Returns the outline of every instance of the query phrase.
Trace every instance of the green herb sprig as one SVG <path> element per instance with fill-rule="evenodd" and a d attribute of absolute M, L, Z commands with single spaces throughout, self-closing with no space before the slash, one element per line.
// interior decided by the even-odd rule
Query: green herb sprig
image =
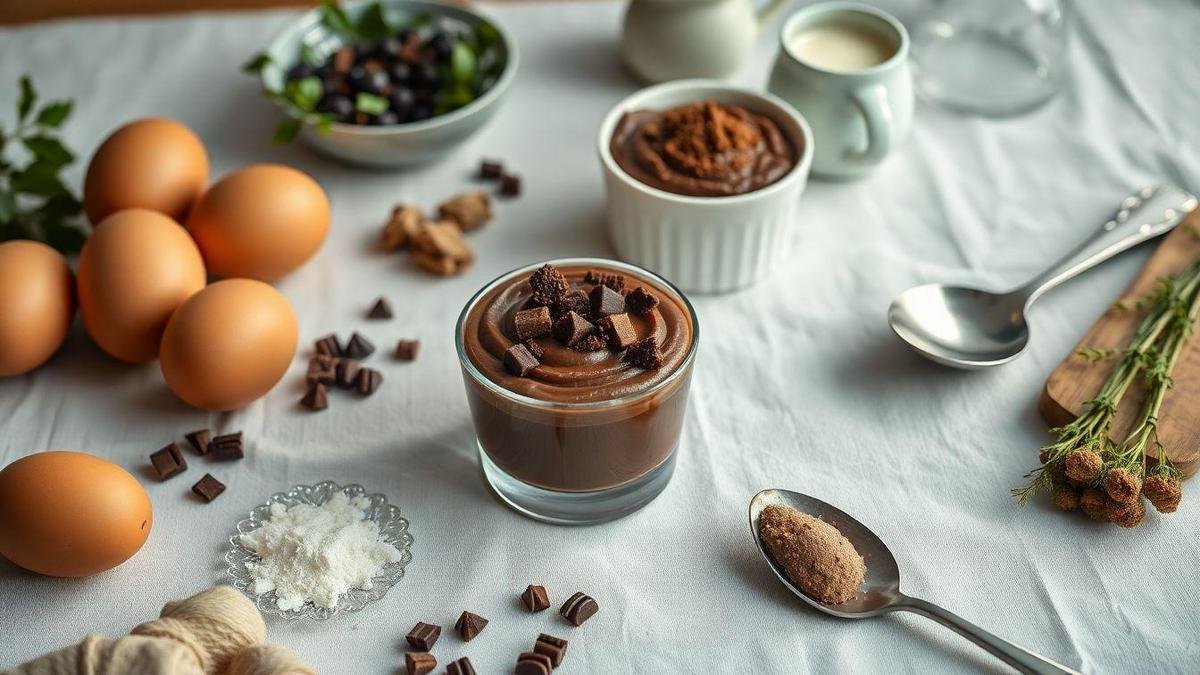
<path fill-rule="evenodd" d="M 79 252 L 86 238 L 78 219 L 83 205 L 61 179 L 60 172 L 75 161 L 75 155 L 56 137 L 56 132 L 69 117 L 73 108 L 73 100 L 52 100 L 38 107 L 38 94 L 30 76 L 20 77 L 15 122 L 11 128 L 0 125 L 0 241 L 15 239 L 32 239 L 42 241 L 66 254 Z M 24 161 L 19 161 L 8 152 L 18 147 L 23 149 Z"/>

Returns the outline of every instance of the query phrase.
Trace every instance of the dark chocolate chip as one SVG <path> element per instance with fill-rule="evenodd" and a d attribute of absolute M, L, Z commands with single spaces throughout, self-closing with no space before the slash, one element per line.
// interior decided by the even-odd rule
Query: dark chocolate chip
<path fill-rule="evenodd" d="M 606 349 L 607 344 L 606 338 L 598 333 L 594 333 L 571 345 L 571 349 L 577 352 L 585 353 L 599 351 Z"/>
<path fill-rule="evenodd" d="M 570 597 L 560 609 L 560 615 L 564 617 L 568 622 L 575 626 L 579 626 L 598 612 L 599 607 L 595 600 L 589 596 L 581 592 L 577 592 Z"/>
<path fill-rule="evenodd" d="M 618 314 L 625 311 L 625 300 L 624 296 L 605 285 L 599 285 L 592 288 L 589 294 L 590 307 L 593 315 L 597 317 Z"/>
<path fill-rule="evenodd" d="M 468 657 L 463 657 L 447 665 L 446 675 L 476 675 L 476 672 L 471 663 Z"/>
<path fill-rule="evenodd" d="M 606 338 L 611 349 L 618 351 L 625 349 L 637 341 L 637 334 L 628 313 L 621 313 L 605 317 L 598 322 L 598 329 Z"/>
<path fill-rule="evenodd" d="M 552 321 L 550 309 L 544 306 L 540 306 L 535 308 L 522 310 L 515 313 L 514 318 L 515 329 L 519 340 L 524 340 L 543 336 L 551 333 Z"/>
<path fill-rule="evenodd" d="M 613 273 L 606 273 L 596 270 L 590 270 L 585 274 L 584 281 L 590 284 L 607 286 L 613 290 L 619 293 L 623 292 L 625 285 L 625 277 L 621 275 Z"/>
<path fill-rule="evenodd" d="M 513 174 L 506 174 L 501 178 L 500 191 L 501 194 L 507 196 L 518 196 L 521 192 L 521 179 L 519 175 Z"/>
<path fill-rule="evenodd" d="M 197 454 L 202 455 L 207 454 L 210 440 L 210 432 L 207 428 L 190 432 L 185 434 L 185 438 Z"/>
<path fill-rule="evenodd" d="M 640 314 L 648 314 L 658 305 L 659 299 L 643 287 L 638 287 L 626 296 L 626 305 L 629 311 Z"/>
<path fill-rule="evenodd" d="M 359 363 L 352 359 L 342 359 L 338 361 L 335 370 L 335 382 L 338 387 L 344 389 L 354 389 L 357 385 L 357 381 L 361 368 Z"/>
<path fill-rule="evenodd" d="M 182 473 L 187 469 L 187 464 L 180 448 L 176 443 L 172 443 L 149 455 L 152 465 L 159 479 L 164 481 Z"/>
<path fill-rule="evenodd" d="M 515 675 L 549 675 L 553 667 L 552 659 L 547 655 L 534 652 L 524 652 L 519 655 L 514 672 Z"/>
<path fill-rule="evenodd" d="M 365 359 L 374 353 L 375 349 L 374 345 L 358 332 L 355 332 L 343 351 L 343 356 L 360 361 Z"/>
<path fill-rule="evenodd" d="M 663 360 L 657 344 L 657 340 L 653 335 L 629 346 L 626 351 L 625 360 L 637 367 L 648 370 L 653 370 L 659 368 L 663 365 Z"/>
<path fill-rule="evenodd" d="M 570 311 L 553 324 L 553 335 L 563 345 L 570 346 L 594 332 L 595 326 L 574 311 Z"/>
<path fill-rule="evenodd" d="M 503 166 L 501 162 L 493 160 L 485 159 L 481 161 L 479 171 L 479 178 L 487 180 L 491 180 L 499 178 L 503 175 Z"/>
<path fill-rule="evenodd" d="M 412 361 L 416 359 L 420 344 L 418 340 L 400 339 L 397 343 L 394 353 L 394 357 L 398 360 L 407 361 Z"/>
<path fill-rule="evenodd" d="M 316 353 L 331 357 L 337 357 L 342 356 L 343 349 L 336 335 L 331 333 L 320 338 L 314 343 Z"/>
<path fill-rule="evenodd" d="M 503 360 L 506 369 L 509 373 L 518 377 L 523 377 L 527 375 L 529 371 L 541 364 L 539 360 L 533 355 L 525 344 L 521 343 L 515 343 L 504 353 Z"/>
<path fill-rule="evenodd" d="M 554 668 L 560 666 L 564 658 L 568 643 L 567 640 L 543 633 L 538 636 L 533 649 L 535 653 L 544 654 L 550 657 Z"/>
<path fill-rule="evenodd" d="M 546 264 L 533 273 L 528 282 L 532 290 L 533 299 L 537 304 L 549 306 L 559 301 L 569 290 L 569 283 L 559 270 L 552 265 Z"/>
<path fill-rule="evenodd" d="M 210 474 L 206 473 L 190 490 L 206 502 L 211 502 L 225 490 L 226 486 Z"/>
<path fill-rule="evenodd" d="M 521 598 L 523 604 L 530 613 L 539 612 L 548 608 L 550 603 L 546 589 L 542 586 L 538 585 L 529 585 L 526 590 L 522 593 Z"/>
<path fill-rule="evenodd" d="M 468 642 L 476 637 L 488 624 L 488 620 L 476 614 L 464 610 L 458 619 L 455 625 L 455 629 L 463 640 Z"/>
<path fill-rule="evenodd" d="M 544 349 L 538 341 L 534 339 L 527 339 L 522 343 L 536 359 L 540 360 L 544 355 Z"/>
<path fill-rule="evenodd" d="M 407 652 L 405 655 L 405 662 L 408 675 L 425 675 L 431 672 L 436 668 L 437 660 L 433 655 L 426 652 Z"/>
<path fill-rule="evenodd" d="M 312 385 L 300 401 L 301 405 L 313 411 L 319 411 L 327 409 L 328 405 L 328 398 L 326 386 L 318 382 Z"/>
<path fill-rule="evenodd" d="M 390 305 L 384 297 L 379 297 L 367 314 L 367 319 L 389 319 L 393 318 L 393 311 Z"/>
<path fill-rule="evenodd" d="M 229 434 L 217 436 L 212 439 L 209 444 L 209 453 L 214 460 L 221 461 L 239 460 L 244 457 L 243 435 L 240 431 Z"/>
<path fill-rule="evenodd" d="M 430 624 L 422 622 L 418 622 L 407 635 L 406 639 L 409 644 L 416 649 L 428 652 L 440 637 L 441 629 L 439 625 Z"/>
<path fill-rule="evenodd" d="M 381 373 L 375 369 L 363 367 L 358 372 L 355 388 L 358 393 L 364 396 L 369 396 L 375 393 L 381 385 L 383 380 Z"/>

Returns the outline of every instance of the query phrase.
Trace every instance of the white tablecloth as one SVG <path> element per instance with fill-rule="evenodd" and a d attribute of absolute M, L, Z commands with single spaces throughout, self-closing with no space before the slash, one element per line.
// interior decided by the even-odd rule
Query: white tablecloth
<path fill-rule="evenodd" d="M 667 491 L 648 508 L 619 522 L 580 530 L 527 521 L 496 503 L 480 481 L 451 329 L 462 304 L 484 281 L 519 264 L 566 255 L 611 255 L 603 230 L 603 197 L 593 135 L 607 108 L 635 88 L 614 56 L 621 6 L 611 2 L 491 6 L 520 42 L 524 61 L 506 107 L 486 130 L 436 166 L 403 173 L 366 173 L 268 142 L 277 114 L 237 66 L 294 15 L 293 11 L 73 21 L 0 29 L 0 115 L 10 115 L 17 76 L 29 71 L 47 97 L 75 97 L 78 107 L 65 138 L 85 159 L 111 129 L 137 116 L 166 115 L 180 119 L 203 136 L 215 177 L 250 162 L 285 162 L 309 171 L 326 187 L 334 204 L 333 234 L 315 260 L 277 285 L 297 309 L 304 343 L 328 331 L 361 330 L 385 350 L 400 336 L 422 339 L 421 357 L 409 366 L 378 358 L 386 380 L 379 394 L 360 402 L 338 395 L 323 415 L 299 410 L 303 357 L 268 397 L 235 414 L 211 415 L 188 408 L 166 390 L 156 365 L 130 368 L 104 356 L 78 327 L 61 354 L 32 375 L 0 381 L 0 464 L 49 447 L 80 449 L 113 459 L 143 479 L 156 511 L 153 532 L 140 554 L 113 571 L 79 580 L 44 579 L 0 562 L 0 668 L 100 631 L 116 635 L 155 615 L 163 602 L 223 580 L 222 549 L 234 522 L 273 491 L 329 478 L 388 494 L 411 518 L 415 558 L 401 584 L 368 610 L 325 623 L 270 623 L 269 636 L 329 673 L 383 673 L 402 665 L 402 637 L 417 620 L 450 625 L 464 608 L 492 620 L 481 637 L 466 645 L 448 635 L 435 648 L 440 661 L 468 654 L 482 673 L 504 672 L 543 630 L 571 640 L 566 672 L 950 672 L 1001 667 L 985 653 L 932 622 L 906 615 L 855 623 L 819 616 L 787 593 L 757 556 L 746 521 L 747 500 L 759 489 L 780 485 L 822 497 L 857 515 L 894 547 L 907 589 L 1029 648 L 1088 672 L 1198 671 L 1197 619 L 1200 614 L 1200 494 L 1189 484 L 1181 511 L 1128 531 L 1054 513 L 1044 502 L 1019 509 L 1008 496 L 1048 436 L 1034 408 L 1045 376 L 1134 274 L 1148 251 L 1133 252 L 1044 299 L 1032 314 L 1033 346 L 1013 365 L 982 373 L 952 372 L 910 356 L 891 335 L 883 317 L 890 298 L 913 283 L 947 279 L 1006 285 L 1026 278 L 1090 232 L 1131 188 L 1163 180 L 1200 190 L 1200 72 L 1194 67 L 1200 14 L 1194 2 L 1079 2 L 1071 31 L 1068 84 L 1059 99 L 1035 114 L 1005 122 L 968 119 L 920 106 L 911 140 L 876 173 L 859 183 L 812 183 L 804 197 L 798 244 L 782 270 L 753 289 L 730 296 L 694 298 L 704 332 L 677 472 Z M 472 236 L 479 262 L 463 277 L 437 281 L 369 248 L 383 217 L 398 199 L 431 204 L 470 185 L 467 178 L 483 155 L 503 158 L 525 177 L 525 196 L 499 205 L 495 224 Z M 203 426 L 246 432 L 249 456 L 235 467 L 194 460 L 188 474 L 162 484 L 149 477 L 146 454 Z M 555 602 L 580 589 L 598 598 L 602 611 L 580 629 L 517 609 L 516 595 L 530 582 L 546 584 Z M 227 492 L 208 506 L 190 497 L 187 487 L 207 469 L 229 484 Z M 766 37 L 738 82 L 762 86 L 776 44 Z M 367 324 L 362 313 L 380 293 L 393 299 L 399 319 Z M 68 175 L 78 185 L 85 160 Z"/>

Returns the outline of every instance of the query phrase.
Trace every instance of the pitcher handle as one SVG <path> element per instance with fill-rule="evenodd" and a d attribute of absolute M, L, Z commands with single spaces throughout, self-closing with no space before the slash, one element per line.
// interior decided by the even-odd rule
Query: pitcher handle
<path fill-rule="evenodd" d="M 757 21 L 760 29 L 775 16 L 775 15 L 784 5 L 788 3 L 788 0 L 769 0 L 757 13 Z"/>
<path fill-rule="evenodd" d="M 894 117 L 886 88 L 878 83 L 857 88 L 851 92 L 850 98 L 863 117 L 866 126 L 868 145 L 864 152 L 847 152 L 847 159 L 873 165 L 883 160 L 890 152 L 892 141 Z"/>

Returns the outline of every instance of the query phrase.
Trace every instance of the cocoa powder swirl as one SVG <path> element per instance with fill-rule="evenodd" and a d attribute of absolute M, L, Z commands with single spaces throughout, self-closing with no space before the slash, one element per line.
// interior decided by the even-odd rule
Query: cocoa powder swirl
<path fill-rule="evenodd" d="M 796 165 L 797 152 L 773 120 L 738 106 L 721 104 L 714 101 L 701 101 L 661 111 L 642 110 L 627 112 L 619 122 L 610 144 L 610 151 L 617 164 L 628 174 L 647 185 L 677 194 L 696 196 L 730 196 L 754 191 L 776 182 Z"/>
<path fill-rule="evenodd" d="M 523 377 L 511 375 L 503 365 L 503 355 L 517 340 L 514 319 L 516 312 L 526 308 L 533 294 L 526 277 L 515 278 L 489 291 L 472 308 L 464 323 L 463 346 L 467 357 L 485 377 L 507 390 L 543 401 L 559 403 L 586 403 L 613 400 L 646 391 L 669 377 L 686 360 L 692 344 L 693 330 L 689 311 L 679 297 L 655 284 L 621 270 L 592 267 L 561 267 L 561 271 L 573 289 L 590 290 L 593 286 L 583 280 L 589 269 L 626 276 L 627 290 L 642 286 L 659 297 L 659 304 L 647 315 L 629 314 L 639 340 L 654 335 L 663 357 L 663 367 L 645 371 L 623 360 L 623 353 L 606 349 L 582 353 L 559 343 L 551 335 L 535 339 L 544 351 L 539 364 Z"/>

